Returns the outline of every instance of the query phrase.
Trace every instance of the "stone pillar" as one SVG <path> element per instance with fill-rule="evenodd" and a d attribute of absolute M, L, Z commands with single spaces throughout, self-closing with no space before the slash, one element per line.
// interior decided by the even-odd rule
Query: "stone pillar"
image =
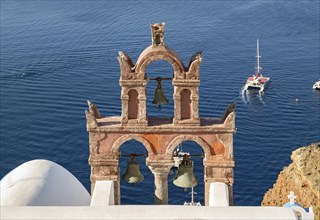
<path fill-rule="evenodd" d="M 177 87 L 175 85 L 173 97 L 174 103 L 174 112 L 173 123 L 176 124 L 181 120 L 181 113 L 180 115 L 181 109 L 181 99 L 180 94 Z"/>
<path fill-rule="evenodd" d="M 161 205 L 165 205 L 168 204 L 168 177 L 171 167 L 172 167 L 172 163 L 171 163 L 168 165 L 159 164 L 149 165 L 149 168 L 154 175 L 154 180 L 155 198 L 155 204 Z"/>
<path fill-rule="evenodd" d="M 95 182 L 99 180 L 110 180 L 114 182 L 115 205 L 120 205 L 120 192 L 119 165 L 119 161 L 118 159 L 110 158 L 102 158 L 94 157 L 90 156 L 89 161 L 89 163 L 91 167 L 91 174 L 90 178 L 91 182 L 91 192 L 92 194 L 95 186 Z"/>
<path fill-rule="evenodd" d="M 122 124 L 124 124 L 128 123 L 128 110 L 129 96 L 127 94 L 128 91 L 127 88 L 123 87 L 122 90 L 121 98 L 122 100 L 122 115 L 121 113 L 122 120 Z"/>
<path fill-rule="evenodd" d="M 205 185 L 205 206 L 209 206 L 209 200 L 210 184 L 213 182 L 222 182 L 227 184 L 228 186 L 229 200 L 229 205 L 232 206 L 233 204 L 233 193 L 234 173 L 233 169 L 234 165 L 234 161 L 225 161 L 225 163 L 223 167 L 223 162 L 218 165 L 212 166 L 208 166 L 208 162 L 204 163 L 205 167 L 205 175 L 204 179 Z"/>
<path fill-rule="evenodd" d="M 191 119 L 195 120 L 199 120 L 199 112 L 198 108 L 199 104 L 199 98 L 197 97 L 192 96 L 191 98 L 192 104 L 192 115 Z"/>
<path fill-rule="evenodd" d="M 146 101 L 147 97 L 146 96 L 146 81 L 145 83 L 144 81 L 143 86 L 140 86 L 138 92 L 139 90 L 139 110 L 138 123 L 141 125 L 147 125 L 148 123 L 147 118 Z"/>

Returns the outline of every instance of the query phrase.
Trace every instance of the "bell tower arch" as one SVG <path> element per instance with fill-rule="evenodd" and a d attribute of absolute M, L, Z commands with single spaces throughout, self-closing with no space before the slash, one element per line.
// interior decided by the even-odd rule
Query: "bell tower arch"
<path fill-rule="evenodd" d="M 156 204 L 168 204 L 168 174 L 174 163 L 172 152 L 176 146 L 184 141 L 190 140 L 199 144 L 203 149 L 205 153 L 203 162 L 205 173 L 204 179 L 205 183 L 205 204 L 208 205 L 209 185 L 213 182 L 225 182 L 229 187 L 229 200 L 232 205 L 233 173 L 234 162 L 233 151 L 233 134 L 235 130 L 235 105 L 231 104 L 225 111 L 222 118 L 200 118 L 199 109 L 200 65 L 202 61 L 202 52 L 197 52 L 192 55 L 187 68 L 175 51 L 166 45 L 164 41 L 165 23 L 159 24 L 150 24 L 151 32 L 151 45 L 143 50 L 135 64 L 125 52 L 119 51 L 118 59 L 120 66 L 120 78 L 122 109 L 121 116 L 102 117 L 97 108 L 92 102 L 88 101 L 89 108 L 86 112 L 87 128 L 89 135 L 89 144 L 90 152 L 89 163 L 91 167 L 91 186 L 93 190 L 96 180 L 114 180 L 116 204 L 120 204 L 120 194 L 119 160 L 120 156 L 119 149 L 121 144 L 128 140 L 134 139 L 142 143 L 146 148 L 148 153 L 146 163 L 154 176 L 154 198 Z M 149 116 L 146 109 L 146 87 L 149 79 L 146 74 L 146 69 L 149 64 L 158 60 L 162 60 L 171 64 L 174 72 L 171 80 L 173 87 L 174 115 L 171 117 L 161 118 Z M 157 79 L 161 84 L 162 79 L 160 75 Z"/>
<path fill-rule="evenodd" d="M 146 106 L 146 86 L 149 80 L 146 75 L 146 68 L 151 63 L 160 60 L 166 61 L 172 65 L 174 72 L 172 82 L 174 89 L 173 99 L 174 103 L 174 107 L 173 124 L 185 124 L 198 126 L 200 124 L 199 111 L 199 100 L 198 89 L 200 82 L 199 76 L 200 68 L 200 64 L 202 60 L 202 52 L 196 52 L 190 59 L 188 67 L 185 67 L 181 59 L 173 49 L 165 45 L 164 38 L 165 23 L 159 24 L 150 24 L 152 39 L 152 44 L 143 51 L 139 56 L 136 64 L 133 64 L 132 60 L 128 55 L 121 51 L 119 51 L 118 62 L 119 60 L 121 73 L 120 80 L 120 85 L 122 88 L 121 100 L 122 98 L 122 125 L 130 125 L 134 124 L 143 126 L 148 124 L 148 120 Z M 131 117 L 135 108 L 129 108 L 129 104 L 133 105 L 128 94 L 128 92 L 134 88 L 138 92 L 138 115 L 136 119 Z"/>

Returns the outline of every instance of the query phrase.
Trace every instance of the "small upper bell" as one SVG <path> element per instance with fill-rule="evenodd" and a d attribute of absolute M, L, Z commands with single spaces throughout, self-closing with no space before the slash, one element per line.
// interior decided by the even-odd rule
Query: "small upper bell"
<path fill-rule="evenodd" d="M 135 184 L 140 182 L 144 180 L 144 176 L 141 173 L 139 169 L 139 164 L 135 161 L 135 157 L 132 155 L 131 154 L 131 158 L 130 162 L 128 162 L 126 171 L 124 175 L 123 174 L 122 179 L 129 183 Z"/>
<path fill-rule="evenodd" d="M 161 84 L 162 79 L 159 77 L 156 78 L 157 82 L 157 87 L 155 91 L 155 95 L 154 99 L 152 103 L 155 104 L 157 104 L 159 107 L 159 112 L 161 109 L 161 105 L 167 104 L 168 102 L 167 98 L 165 96 L 164 91 Z"/>
<path fill-rule="evenodd" d="M 173 181 L 173 184 L 179 187 L 185 188 L 189 188 L 194 187 L 198 184 L 198 182 L 194 175 L 193 170 L 193 165 L 191 161 L 189 159 L 188 155 L 184 154 L 183 159 L 179 166 L 177 175 L 176 176 Z"/>

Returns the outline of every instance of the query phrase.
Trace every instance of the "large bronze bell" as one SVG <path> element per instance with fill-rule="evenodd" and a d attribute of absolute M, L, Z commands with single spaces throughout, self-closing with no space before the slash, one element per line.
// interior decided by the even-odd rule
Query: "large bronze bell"
<path fill-rule="evenodd" d="M 198 182 L 194 175 L 193 170 L 193 165 L 191 160 L 190 162 L 189 156 L 185 154 L 183 157 L 183 159 L 179 166 L 177 175 L 176 176 L 173 181 L 173 184 L 179 187 L 185 188 L 189 188 L 194 187 L 198 184 Z"/>
<path fill-rule="evenodd" d="M 159 106 L 158 108 L 159 112 L 161 109 L 161 105 L 167 104 L 168 103 L 168 99 L 165 96 L 164 91 L 161 84 L 162 79 L 159 77 L 156 78 L 157 82 L 157 87 L 155 91 L 155 95 L 154 99 L 152 103 L 155 104 L 157 104 Z"/>
<path fill-rule="evenodd" d="M 123 174 L 122 179 L 129 183 L 135 184 L 140 182 L 144 180 L 144 176 L 141 173 L 139 169 L 139 165 L 135 160 L 135 156 L 131 155 L 131 159 L 129 163 L 128 161 L 126 172 Z"/>

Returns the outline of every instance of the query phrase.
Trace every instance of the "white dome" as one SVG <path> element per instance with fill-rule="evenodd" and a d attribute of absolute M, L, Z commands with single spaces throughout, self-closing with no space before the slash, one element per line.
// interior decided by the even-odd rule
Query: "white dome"
<path fill-rule="evenodd" d="M 19 166 L 10 172 L 0 180 L 1 197 L 0 201 L 2 206 L 83 206 L 89 206 L 91 201 L 91 196 L 80 182 L 71 173 L 61 166 L 51 161 L 38 159 L 27 162 Z"/>

